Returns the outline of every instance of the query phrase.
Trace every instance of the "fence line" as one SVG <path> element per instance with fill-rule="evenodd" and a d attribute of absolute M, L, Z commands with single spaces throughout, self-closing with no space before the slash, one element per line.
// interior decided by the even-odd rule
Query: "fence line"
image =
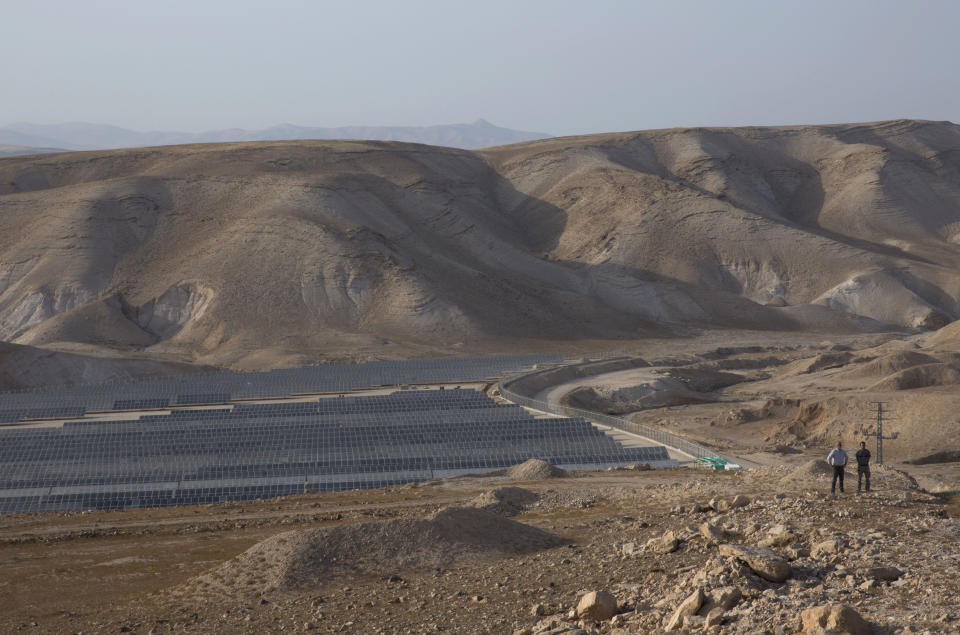
<path fill-rule="evenodd" d="M 674 434 L 631 421 L 624 418 L 534 399 L 510 390 L 509 385 L 521 378 L 544 372 L 544 368 L 530 373 L 502 377 L 498 384 L 501 396 L 516 404 L 557 415 L 579 417 L 646 438 L 652 441 L 687 454 L 695 458 L 720 456 L 717 451 Z"/>

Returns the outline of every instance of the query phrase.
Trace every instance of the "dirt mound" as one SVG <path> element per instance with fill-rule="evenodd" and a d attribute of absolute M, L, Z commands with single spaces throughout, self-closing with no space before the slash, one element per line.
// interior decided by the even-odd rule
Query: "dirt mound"
<path fill-rule="evenodd" d="M 507 515 L 514 515 L 523 511 L 525 507 L 539 500 L 539 495 L 532 491 L 517 487 L 501 487 L 484 493 L 472 500 L 469 506 Z"/>
<path fill-rule="evenodd" d="M 809 479 L 832 474 L 832 468 L 827 464 L 825 460 L 817 460 L 816 459 L 807 462 L 796 468 L 781 480 L 789 482 L 810 480 Z"/>
<path fill-rule="evenodd" d="M 887 390 L 909 390 L 934 386 L 953 385 L 960 383 L 960 370 L 953 366 L 943 363 L 932 363 L 906 369 L 882 380 L 869 388 L 876 391 Z"/>
<path fill-rule="evenodd" d="M 844 378 L 885 378 L 892 374 L 914 367 L 929 364 L 940 363 L 938 359 L 930 355 L 914 351 L 899 351 L 882 356 L 844 372 Z"/>
<path fill-rule="evenodd" d="M 565 470 L 558 468 L 545 461 L 539 459 L 531 458 L 524 463 L 512 466 L 506 470 L 504 474 L 506 478 L 519 481 L 532 481 L 553 478 L 566 477 L 568 474 Z"/>
<path fill-rule="evenodd" d="M 258 593 L 266 590 L 301 588 L 314 585 L 338 571 L 380 573 L 417 567 L 445 565 L 462 556 L 494 552 L 519 553 L 550 548 L 565 544 L 564 539 L 539 529 L 510 520 L 498 514 L 477 508 L 449 507 L 426 519 L 402 519 L 282 533 L 262 541 L 239 556 L 187 584 L 183 591 L 189 593 L 197 591 L 234 593 L 238 591 Z"/>

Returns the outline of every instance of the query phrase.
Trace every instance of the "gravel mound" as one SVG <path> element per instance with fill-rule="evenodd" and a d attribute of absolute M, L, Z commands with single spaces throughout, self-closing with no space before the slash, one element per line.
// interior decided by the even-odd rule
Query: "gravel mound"
<path fill-rule="evenodd" d="M 364 572 L 377 574 L 416 567 L 445 565 L 461 556 L 494 552 L 519 553 L 545 549 L 565 544 L 565 540 L 551 533 L 507 519 L 501 515 L 481 509 L 450 506 L 425 519 L 402 519 L 282 533 L 262 541 L 234 559 L 192 581 L 184 591 L 201 590 L 233 594 L 237 592 L 260 593 L 274 589 L 301 588 L 317 584 L 338 571 Z"/>
<path fill-rule="evenodd" d="M 501 514 L 510 515 L 518 514 L 528 506 L 539 501 L 539 495 L 532 491 L 517 487 L 501 487 L 484 493 L 471 501 L 470 506 Z"/>
<path fill-rule="evenodd" d="M 552 478 L 566 477 L 568 474 L 565 470 L 558 468 L 543 460 L 531 458 L 523 463 L 509 467 L 505 472 L 505 477 L 512 480 L 523 481 L 527 481 L 540 480 Z"/>

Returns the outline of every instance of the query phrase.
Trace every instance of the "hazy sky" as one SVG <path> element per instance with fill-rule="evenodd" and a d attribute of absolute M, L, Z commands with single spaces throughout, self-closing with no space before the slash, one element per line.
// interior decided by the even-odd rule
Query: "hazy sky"
<path fill-rule="evenodd" d="M 643 2 L 639 0 L 371 1 L 116 0 L 4 1 L 0 28 L 0 123 L 89 121 L 133 128 L 194 131 L 232 127 L 259 128 L 283 122 L 319 126 L 368 125 L 423 125 L 472 121 L 481 117 L 506 127 L 562 134 L 683 126 L 847 122 L 908 117 L 960 121 L 960 1 L 724 0 Z"/>

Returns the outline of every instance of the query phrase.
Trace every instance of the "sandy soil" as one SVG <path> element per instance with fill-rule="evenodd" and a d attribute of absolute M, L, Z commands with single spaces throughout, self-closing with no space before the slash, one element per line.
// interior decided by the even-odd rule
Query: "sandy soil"
<path fill-rule="evenodd" d="M 533 626 L 550 614 L 562 619 L 586 590 L 611 589 L 626 613 L 615 621 L 585 627 L 603 632 L 646 632 L 672 613 L 678 591 L 689 594 L 686 572 L 710 569 L 717 548 L 697 537 L 703 520 L 742 531 L 752 522 L 762 529 L 784 521 L 802 535 L 806 531 L 842 532 L 855 542 L 857 527 L 894 534 L 897 524 L 922 522 L 955 523 L 955 508 L 925 496 L 907 479 L 877 470 L 870 498 L 819 499 L 828 486 L 827 478 L 806 469 L 803 457 L 787 457 L 790 467 L 731 474 L 692 469 L 577 474 L 572 478 L 512 482 L 501 477 L 461 478 L 421 486 L 306 496 L 270 501 L 189 508 L 2 517 L 0 559 L 3 565 L 0 630 L 36 632 L 240 632 L 261 631 L 502 633 Z M 845 581 L 829 573 L 837 566 L 819 561 L 795 564 L 797 582 L 784 586 L 758 582 L 746 572 L 739 583 L 750 600 L 729 614 L 723 632 L 752 632 L 769 619 L 799 619 L 790 602 L 770 603 L 764 589 L 815 603 L 805 578 L 821 568 L 823 597 L 841 593 L 867 618 L 898 631 L 910 624 L 948 631 L 955 623 L 935 621 L 952 606 L 950 581 L 925 568 L 908 534 L 901 536 L 879 560 L 909 571 L 910 586 L 866 592 L 844 593 Z M 510 520 L 560 538 L 561 546 L 527 544 L 522 553 L 456 548 L 463 531 L 446 534 L 455 554 L 440 541 L 419 560 L 410 558 L 404 540 L 417 540 L 421 521 L 450 505 L 484 505 L 492 488 L 513 485 L 531 493 Z M 321 540 L 326 557 L 344 556 L 340 567 L 312 569 L 319 577 L 290 586 L 264 575 L 271 567 L 304 566 L 309 560 L 284 558 L 290 545 L 314 536 L 363 536 L 379 521 L 394 523 L 395 539 L 378 542 L 377 567 L 359 566 L 367 560 L 344 546 L 350 542 Z M 670 530 L 683 539 L 673 555 L 619 556 L 623 543 L 641 544 Z M 759 502 L 733 514 L 675 512 L 679 508 L 739 494 Z M 488 540 L 511 527 L 505 520 L 471 524 Z M 914 582 L 936 592 L 910 599 Z M 848 556 L 843 561 L 857 576 L 855 558 Z M 788 498 L 781 504 L 773 496 L 785 492 Z"/>

